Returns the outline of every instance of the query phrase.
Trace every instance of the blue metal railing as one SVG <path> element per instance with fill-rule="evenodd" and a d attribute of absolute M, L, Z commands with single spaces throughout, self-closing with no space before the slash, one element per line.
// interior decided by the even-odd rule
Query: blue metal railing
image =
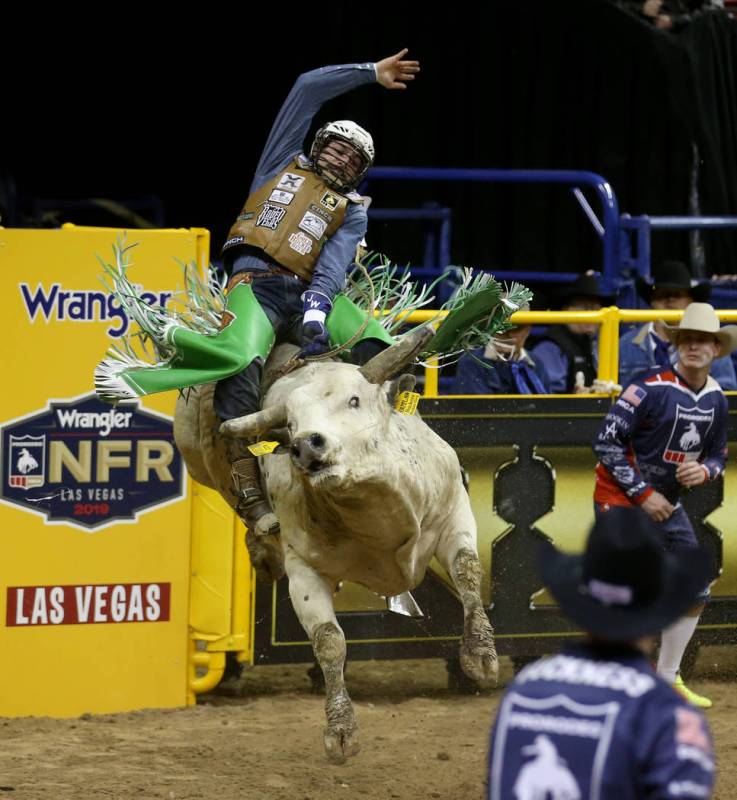
<path fill-rule="evenodd" d="M 737 217 L 656 216 L 620 214 L 616 196 L 607 179 L 593 172 L 565 170 L 514 170 L 498 169 L 375 167 L 370 170 L 366 183 L 384 180 L 507 183 L 523 184 L 544 183 L 568 186 L 602 243 L 602 290 L 610 295 L 620 291 L 621 299 L 637 304 L 637 300 L 630 270 L 645 278 L 650 278 L 651 230 L 737 229 Z M 442 221 L 438 249 L 438 262 L 433 270 L 428 262 L 429 247 L 426 247 L 424 268 L 412 271 L 429 277 L 450 264 L 450 209 L 443 208 L 403 209 L 377 209 L 370 209 L 371 216 L 380 219 L 422 219 Z M 578 274 L 535 271 L 495 271 L 494 275 L 501 280 L 511 280 L 567 283 L 576 279 Z M 587 187 L 597 193 L 602 209 L 601 219 L 596 215 L 580 188 Z"/>
<path fill-rule="evenodd" d="M 652 216 L 642 215 L 633 217 L 628 214 L 622 214 L 620 222 L 621 234 L 620 254 L 622 267 L 630 267 L 644 278 L 650 278 L 651 244 L 651 230 L 693 230 L 737 228 L 737 217 Z M 632 235 L 636 244 L 634 254 L 632 246 Z"/>
<path fill-rule="evenodd" d="M 569 186 L 575 198 L 602 242 L 603 254 L 602 284 L 605 291 L 615 291 L 620 283 L 620 218 L 617 198 L 609 183 L 601 176 L 593 172 L 561 170 L 516 170 L 494 169 L 377 167 L 370 169 L 366 183 L 383 180 L 402 180 L 504 183 L 545 183 Z M 581 191 L 581 187 L 588 187 L 596 192 L 602 206 L 602 220 L 598 218 Z M 550 280 L 552 273 L 514 271 L 508 274 L 519 280 Z M 504 274 L 494 272 L 502 279 L 506 279 Z M 372 212 L 376 217 L 379 208 Z M 447 252 L 450 246 L 448 241 Z"/>
<path fill-rule="evenodd" d="M 438 265 L 442 268 L 447 267 L 451 262 L 450 246 L 451 234 L 451 222 L 452 214 L 451 209 L 432 204 L 427 204 L 420 208 L 369 208 L 369 218 L 379 220 L 396 220 L 431 221 L 440 223 L 440 231 L 436 241 L 434 236 L 430 233 L 426 234 L 425 257 L 423 262 L 424 270 L 438 272 Z"/>

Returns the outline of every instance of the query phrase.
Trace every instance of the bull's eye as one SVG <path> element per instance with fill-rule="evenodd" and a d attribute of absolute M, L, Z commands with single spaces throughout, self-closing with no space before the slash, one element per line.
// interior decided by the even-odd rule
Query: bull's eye
<path fill-rule="evenodd" d="M 360 404 L 360 400 L 358 396 L 352 396 L 349 401 L 349 406 L 352 408 L 358 408 Z"/>

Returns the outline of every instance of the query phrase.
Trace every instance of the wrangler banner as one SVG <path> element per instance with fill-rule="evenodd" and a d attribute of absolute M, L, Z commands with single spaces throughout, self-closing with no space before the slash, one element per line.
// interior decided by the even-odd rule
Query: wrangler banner
<path fill-rule="evenodd" d="M 94 395 L 93 371 L 109 346 L 130 330 L 131 321 L 100 281 L 101 259 L 110 262 L 124 231 L 66 225 L 54 230 L 0 229 L 0 299 L 4 377 L 0 406 L 0 647 L 0 716 L 35 715 L 69 716 L 83 713 L 184 705 L 187 701 L 191 501 L 186 471 L 173 440 L 172 417 L 177 393 L 171 392 L 111 406 Z M 205 266 L 208 256 L 208 232 L 195 230 L 128 231 L 126 244 L 133 244 L 131 276 L 146 286 L 148 303 L 165 306 L 183 285 L 182 262 Z"/>

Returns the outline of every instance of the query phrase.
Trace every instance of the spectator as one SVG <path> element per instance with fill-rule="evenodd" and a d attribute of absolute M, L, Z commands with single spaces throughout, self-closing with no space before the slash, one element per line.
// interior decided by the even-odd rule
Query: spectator
<path fill-rule="evenodd" d="M 658 367 L 669 370 L 677 359 L 677 350 L 667 337 L 665 324 L 659 320 L 627 332 L 620 338 L 619 367 L 619 383 L 626 387 L 640 373 Z M 655 310 L 684 310 L 691 302 L 708 302 L 711 294 L 711 287 L 707 282 L 698 283 L 693 280 L 686 265 L 678 261 L 663 261 L 652 271 L 653 282 L 638 281 L 638 294 Z M 724 391 L 737 391 L 737 379 L 731 357 L 726 356 L 713 361 L 710 373 Z"/>
<path fill-rule="evenodd" d="M 536 362 L 526 350 L 524 346 L 531 329 L 530 324 L 515 326 L 503 333 L 499 334 L 484 348 L 480 348 L 465 355 L 458 362 L 455 380 L 451 390 L 455 394 L 545 394 L 549 392 L 549 380 L 543 365 Z M 520 310 L 529 310 L 528 306 Z"/>
<path fill-rule="evenodd" d="M 702 550 L 666 554 L 649 518 L 632 508 L 618 508 L 597 519 L 582 555 L 565 555 L 548 543 L 539 561 L 543 579 L 565 615 L 586 632 L 586 638 L 558 655 L 535 662 L 524 668 L 507 689 L 498 711 L 491 742 L 488 787 L 490 800 L 547 798 L 635 800 L 641 798 L 709 798 L 714 784 L 714 759 L 710 732 L 702 713 L 693 708 L 654 672 L 649 659 L 656 634 L 680 616 L 694 603 L 709 574 L 708 557 Z"/>
<path fill-rule="evenodd" d="M 573 323 L 571 324 L 550 326 L 541 340 L 532 350 L 532 356 L 545 370 L 549 378 L 551 392 L 555 394 L 566 393 L 585 393 L 591 391 L 596 379 L 598 359 L 595 343 L 599 326 L 594 323 Z M 593 273 L 585 273 L 558 294 L 558 307 L 564 311 L 599 311 L 603 305 L 612 303 L 612 298 L 603 294 Z M 584 376 L 582 381 L 576 379 L 579 372 Z"/>
<path fill-rule="evenodd" d="M 712 7 L 723 8 L 723 0 L 614 0 L 618 6 L 639 16 L 661 30 L 679 30 L 691 22 L 694 14 L 706 8 Z"/>

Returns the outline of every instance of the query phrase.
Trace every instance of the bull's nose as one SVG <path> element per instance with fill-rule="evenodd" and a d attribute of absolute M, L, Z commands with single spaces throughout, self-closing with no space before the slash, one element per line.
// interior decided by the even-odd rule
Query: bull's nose
<path fill-rule="evenodd" d="M 321 468 L 322 464 L 322 459 L 325 453 L 327 445 L 325 437 L 318 433 L 313 433 L 296 437 L 293 441 L 290 447 L 290 452 L 293 459 L 301 466 L 306 469 L 315 470 Z"/>
<path fill-rule="evenodd" d="M 314 433 L 309 436 L 309 442 L 311 447 L 316 450 L 324 450 L 326 442 L 323 436 L 318 433 Z"/>

